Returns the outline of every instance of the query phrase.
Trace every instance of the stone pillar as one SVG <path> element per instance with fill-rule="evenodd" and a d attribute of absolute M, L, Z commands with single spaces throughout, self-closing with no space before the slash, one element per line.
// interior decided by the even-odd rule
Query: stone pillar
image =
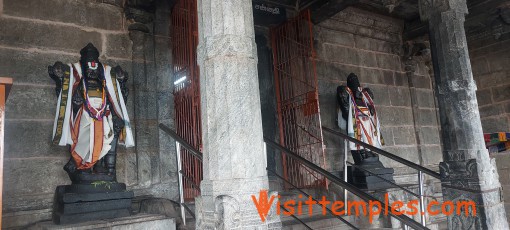
<path fill-rule="evenodd" d="M 132 162 L 137 165 L 137 170 L 136 174 L 137 182 L 136 188 L 148 188 L 151 184 L 151 174 L 153 166 L 151 163 L 151 157 L 156 150 L 152 149 L 158 144 L 152 144 L 151 141 L 158 141 L 157 136 L 158 133 L 157 122 L 149 122 L 149 114 L 153 114 L 157 107 L 153 104 L 149 105 L 151 97 L 148 96 L 150 91 L 157 87 L 153 85 L 156 81 L 150 81 L 148 78 L 147 58 L 151 56 L 146 54 L 148 51 L 146 44 L 149 36 L 149 28 L 144 24 L 139 22 L 135 22 L 128 27 L 129 31 L 129 35 L 132 42 L 132 77 L 135 88 L 131 94 L 134 106 L 134 114 L 133 118 L 135 130 L 136 155 L 136 159 L 133 159 L 134 156 L 129 156 L 128 162 Z M 127 12 L 133 12 L 133 9 Z M 154 133 L 157 135 L 149 135 Z"/>
<path fill-rule="evenodd" d="M 201 114 L 202 120 L 204 161 L 203 166 L 204 178 L 201 184 L 201 197 L 196 199 L 197 229 L 278 229 L 281 225 L 278 216 L 273 214 L 275 210 L 273 205 L 266 221 L 262 222 L 251 196 L 255 194 L 258 200 L 260 189 L 268 190 L 268 182 L 264 149 L 262 127 L 255 38 L 251 0 L 198 0 L 199 39 L 198 55 L 200 71 Z"/>
<path fill-rule="evenodd" d="M 443 152 L 443 160 L 440 164 L 440 170 L 444 200 L 456 202 L 461 200 L 474 201 L 476 205 L 476 216 L 454 215 L 448 216 L 448 229 L 509 229 L 502 200 L 502 192 L 494 162 L 490 160 L 484 141 L 476 95 L 476 85 L 473 79 L 464 27 L 464 21 L 467 10 L 466 0 L 420 0 L 420 14 L 423 20 L 428 20 L 429 24 L 431 47 L 442 132 Z"/>

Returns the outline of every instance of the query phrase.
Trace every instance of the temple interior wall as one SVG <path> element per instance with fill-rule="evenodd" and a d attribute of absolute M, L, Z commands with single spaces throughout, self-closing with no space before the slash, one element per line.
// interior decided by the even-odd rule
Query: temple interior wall
<path fill-rule="evenodd" d="M 319 84 L 321 118 L 323 126 L 337 128 L 337 108 L 336 89 L 339 85 L 346 84 L 346 79 L 350 72 L 357 74 L 363 87 L 369 87 L 374 92 L 374 101 L 380 118 L 381 130 L 385 143 L 384 149 L 408 160 L 437 169 L 437 165 L 442 159 L 441 149 L 439 143 L 439 129 L 432 85 L 432 80 L 429 69 L 425 63 L 418 63 L 415 71 L 410 80 L 404 69 L 402 33 L 403 29 L 403 21 L 383 16 L 354 8 L 348 8 L 314 27 L 315 39 L 315 46 L 317 53 L 317 69 Z M 342 171 L 343 159 L 343 145 L 342 140 L 324 131 L 324 137 L 326 148 L 327 167 L 332 171 Z M 380 157 L 384 165 L 390 167 L 402 167 L 399 163 Z M 396 170 L 396 174 L 407 174 L 401 170 Z M 409 81 L 413 83 L 411 88 Z"/>
<path fill-rule="evenodd" d="M 170 12 L 164 2 L 169 1 L 161 1 L 157 10 L 149 15 L 154 20 L 144 25 L 149 29 L 147 33 L 129 30 L 133 20 L 127 20 L 124 11 L 123 1 L 51 0 L 42 2 L 34 0 L 0 0 L 0 72 L 0 76 L 9 76 L 15 80 L 6 108 L 6 115 L 3 206 L 3 228 L 24 226 L 37 221 L 50 219 L 53 194 L 57 185 L 71 184 L 69 179 L 63 168 L 69 157 L 68 148 L 52 145 L 51 138 L 57 98 L 55 94 L 55 84 L 48 75 L 47 66 L 59 61 L 66 63 L 76 62 L 80 59 L 79 52 L 88 42 L 92 42 L 101 53 L 100 61 L 112 66 L 119 65 L 129 73 L 128 87 L 130 91 L 127 104 L 135 136 L 136 147 L 127 149 L 121 146 L 118 150 L 117 169 L 118 181 L 128 184 L 128 189 L 134 190 L 136 196 L 150 195 L 175 200 L 178 195 L 174 144 L 156 127 L 161 122 L 173 127 L 173 106 L 171 74 L 171 56 L 169 24 Z"/>
<path fill-rule="evenodd" d="M 477 96 L 481 119 L 482 119 L 482 126 L 485 133 L 498 132 L 508 132 L 510 128 L 510 36 L 508 32 L 497 39 L 490 31 L 485 31 L 487 35 L 480 38 L 480 36 L 468 36 L 468 45 L 472 68 L 474 78 L 477 84 Z"/>
<path fill-rule="evenodd" d="M 0 75 L 14 78 L 14 85 L 7 104 L 4 171 L 3 227 L 24 226 L 50 217 L 55 186 L 71 183 L 62 168 L 69 159 L 68 148 L 52 145 L 51 138 L 56 102 L 54 83 L 47 74 L 47 67 L 57 61 L 76 62 L 79 58 L 79 50 L 91 41 L 101 52 L 100 60 L 110 65 L 119 65 L 130 74 L 128 107 L 137 147 L 128 149 L 119 147 L 117 164 L 118 180 L 125 183 L 139 196 L 149 195 L 175 200 L 178 196 L 174 143 L 156 127 L 161 122 L 173 128 L 173 104 L 171 74 L 171 35 L 169 29 L 170 11 L 162 0 L 156 11 L 150 15 L 153 21 L 143 24 L 150 32 L 141 32 L 130 27 L 134 20 L 126 18 L 122 0 L 48 0 L 43 4 L 35 0 L 0 0 Z M 402 21 L 354 8 L 349 8 L 314 27 L 314 32 L 322 125 L 336 128 L 336 87 L 345 83 L 347 75 L 352 72 L 358 75 L 362 84 L 372 89 L 381 119 L 382 133 L 386 143 L 385 149 L 404 158 L 437 170 L 437 164 L 442 160 L 437 113 L 430 66 L 420 61 L 410 79 L 405 71 L 403 56 Z M 498 40 L 476 40 L 469 43 L 473 74 L 478 86 L 478 101 L 484 132 L 505 131 L 510 130 L 510 61 L 510 39 L 507 33 Z M 267 30 L 262 28 L 257 39 L 259 62 L 259 79 L 264 135 L 278 140 L 273 76 L 270 45 L 267 44 Z M 342 168 L 343 145 L 339 139 L 324 132 L 326 151 L 326 169 L 339 172 Z M 510 174 L 499 174 L 504 188 L 510 185 Z M 386 167 L 401 167 L 381 157 Z M 396 174 L 407 174 L 402 169 Z M 268 164 L 279 165 L 277 160 Z"/>

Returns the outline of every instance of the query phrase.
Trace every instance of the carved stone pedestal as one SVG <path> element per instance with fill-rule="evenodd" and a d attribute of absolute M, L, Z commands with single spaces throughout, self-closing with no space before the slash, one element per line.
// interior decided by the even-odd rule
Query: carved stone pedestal
<path fill-rule="evenodd" d="M 392 184 L 385 181 L 386 180 L 394 182 L 393 176 L 394 172 L 394 169 L 381 167 L 382 168 L 367 168 L 371 173 L 356 168 L 348 165 L 348 182 L 352 184 L 361 189 L 375 190 L 384 189 L 395 187 Z M 380 177 L 384 178 L 385 180 L 381 179 Z"/>
<path fill-rule="evenodd" d="M 348 166 L 348 182 L 352 184 L 361 189 L 376 190 L 380 189 L 384 189 L 393 187 L 395 186 L 388 182 L 394 182 L 393 175 L 395 170 L 391 168 L 386 168 L 379 159 L 378 155 L 372 152 L 365 150 L 357 150 L 351 151 L 354 161 L 354 166 Z"/>
<path fill-rule="evenodd" d="M 58 186 L 55 192 L 53 210 L 53 222 L 56 224 L 73 224 L 88 221 L 103 219 L 109 219 L 129 216 L 131 211 L 131 202 L 134 195 L 133 191 L 126 191 L 126 185 L 122 183 L 97 182 L 92 184 L 76 184 L 72 185 Z"/>

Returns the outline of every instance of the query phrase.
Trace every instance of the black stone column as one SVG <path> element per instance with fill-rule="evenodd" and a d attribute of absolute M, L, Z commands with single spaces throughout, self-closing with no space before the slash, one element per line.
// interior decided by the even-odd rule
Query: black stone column
<path fill-rule="evenodd" d="M 448 218 L 448 229 L 509 229 L 502 200 L 502 191 L 494 161 L 491 161 L 485 146 L 476 95 L 476 85 L 473 79 L 464 27 L 464 23 L 467 7 L 465 0 L 420 0 L 420 14 L 423 20 L 428 20 L 429 24 L 431 47 L 441 124 L 443 148 L 443 160 L 440 164 L 440 169 L 444 201 L 453 201 L 455 205 L 459 201 L 474 201 L 476 205 L 476 216 L 466 216 L 463 209 L 461 215 L 456 214 L 457 208 Z M 470 209 L 470 215 L 475 213 Z"/>
<path fill-rule="evenodd" d="M 132 42 L 132 67 L 133 91 L 132 95 L 134 107 L 133 119 L 134 123 L 135 131 L 137 177 L 138 183 L 134 188 L 139 189 L 150 189 L 153 184 L 159 183 L 159 160 L 157 157 L 159 154 L 159 140 L 158 136 L 159 132 L 157 118 L 157 78 L 154 72 L 154 51 L 152 38 L 153 34 L 153 14 L 143 10 L 146 1 L 128 1 L 132 5 L 126 8 L 126 18 L 134 22 L 128 26 L 129 36 Z"/>

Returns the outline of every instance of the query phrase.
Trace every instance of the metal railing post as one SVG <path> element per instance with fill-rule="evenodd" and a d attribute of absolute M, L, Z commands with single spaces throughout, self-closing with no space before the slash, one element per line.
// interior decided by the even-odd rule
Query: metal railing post
<path fill-rule="evenodd" d="M 418 171 L 418 175 L 419 191 L 420 212 L 421 225 L 426 226 L 425 215 L 425 208 L 423 192 L 423 178 L 422 171 Z"/>
<path fill-rule="evenodd" d="M 348 152 L 348 144 L 349 144 L 348 140 L 345 139 L 344 142 L 344 174 L 343 176 L 344 182 L 348 183 L 348 171 L 347 173 L 348 168 L 347 164 Z M 347 205 L 348 194 L 348 190 L 344 188 L 344 200 L 345 208 L 345 212 L 346 214 L 348 210 Z"/>
<path fill-rule="evenodd" d="M 184 197 L 182 172 L 181 153 L 180 149 L 181 151 L 180 143 L 176 141 L 177 160 L 178 174 L 179 187 L 180 201 L 181 217 L 184 225 L 186 225 L 186 221 L 185 210 L 183 206 L 184 201 Z"/>
<path fill-rule="evenodd" d="M 265 142 L 264 143 L 264 148 L 263 148 L 264 150 L 265 164 L 266 169 L 268 166 L 267 161 L 268 163 L 267 150 L 267 146 Z"/>
<path fill-rule="evenodd" d="M 351 184 L 347 183 L 337 176 L 318 166 L 304 158 L 300 156 L 291 150 L 283 146 L 282 146 L 268 138 L 264 137 L 266 144 L 279 150 L 282 152 L 286 152 L 288 156 L 302 164 L 304 166 L 324 176 L 332 182 L 345 189 L 349 190 L 349 192 L 357 196 L 366 202 L 371 201 L 377 201 L 382 204 L 384 204 L 384 208 L 388 208 L 389 205 L 370 194 L 365 192 L 362 190 Z M 424 226 L 420 223 L 409 217 L 405 215 L 397 215 L 391 212 L 390 211 L 389 215 L 393 217 L 411 227 L 415 229 L 420 229 L 427 230 L 428 228 Z M 401 161 L 406 162 L 405 159 Z"/>

